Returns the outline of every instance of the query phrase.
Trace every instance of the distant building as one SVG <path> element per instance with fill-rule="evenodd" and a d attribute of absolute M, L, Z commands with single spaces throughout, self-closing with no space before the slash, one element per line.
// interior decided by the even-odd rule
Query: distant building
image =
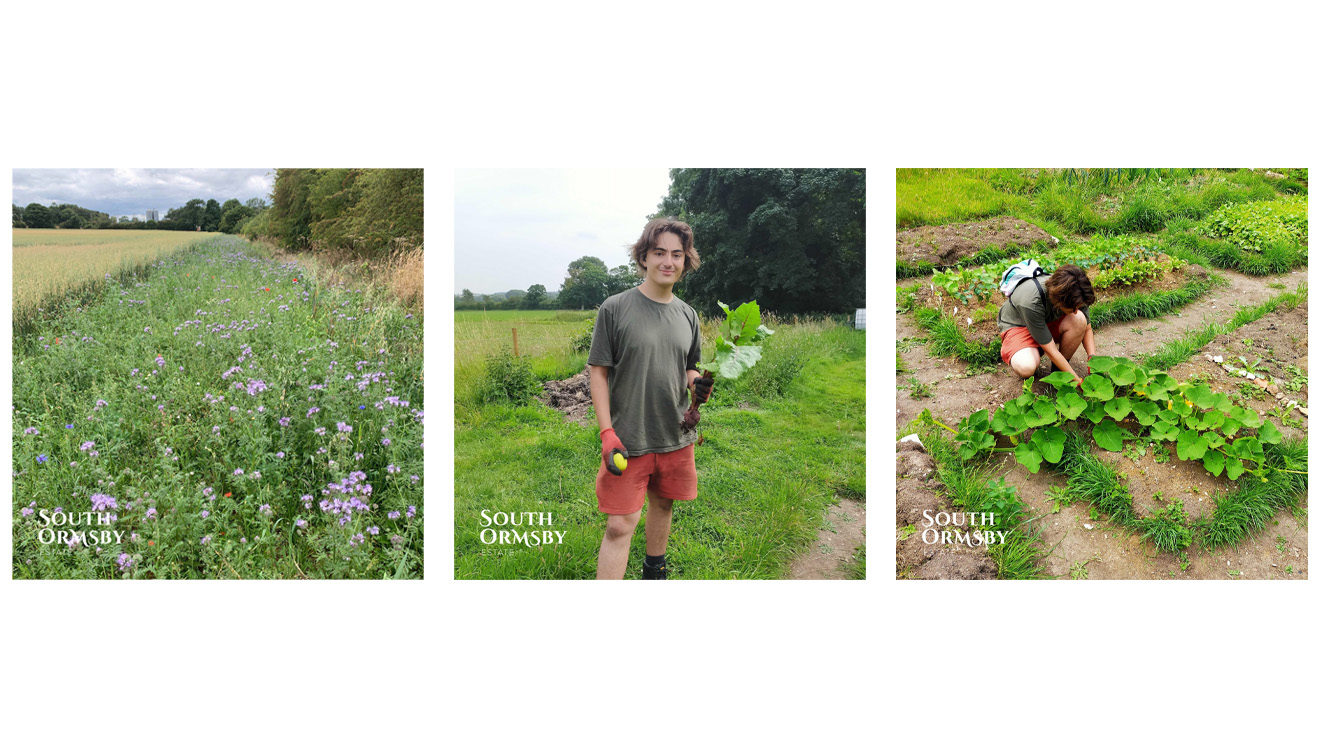
<path fill-rule="evenodd" d="M 145 221 L 159 221 L 159 214 L 157 210 L 147 210 Z"/>

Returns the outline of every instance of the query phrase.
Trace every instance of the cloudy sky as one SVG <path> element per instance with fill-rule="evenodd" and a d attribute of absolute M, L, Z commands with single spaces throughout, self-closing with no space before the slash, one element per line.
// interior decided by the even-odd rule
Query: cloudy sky
<path fill-rule="evenodd" d="M 268 198 L 274 178 L 274 168 L 251 169 L 13 169 L 13 202 L 23 208 L 30 204 L 71 203 L 116 217 L 129 216 L 144 217 L 147 209 L 156 209 L 163 218 L 169 209 L 182 206 L 190 199 L 215 199 L 221 203 L 233 197 L 243 202 L 254 197 Z"/>
<path fill-rule="evenodd" d="M 668 169 L 496 169 L 455 171 L 455 291 L 467 288 L 480 295 L 543 284 L 548 291 L 558 291 L 566 275 L 568 263 L 585 255 L 600 258 L 609 268 L 628 263 L 627 247 L 637 240 L 649 214 L 655 212 L 669 185 Z"/>

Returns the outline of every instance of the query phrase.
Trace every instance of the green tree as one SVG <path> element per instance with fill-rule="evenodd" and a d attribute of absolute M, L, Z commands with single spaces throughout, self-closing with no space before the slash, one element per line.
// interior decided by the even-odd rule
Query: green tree
<path fill-rule="evenodd" d="M 546 289 L 542 284 L 534 284 L 528 288 L 525 295 L 522 299 L 522 308 L 527 309 L 539 309 L 544 302 L 547 294 Z"/>
<path fill-rule="evenodd" d="M 606 286 L 606 297 L 620 293 L 638 285 L 640 279 L 634 267 L 629 265 L 620 265 L 610 270 Z"/>
<path fill-rule="evenodd" d="M 23 209 L 16 205 L 12 205 L 13 222 L 12 227 L 15 228 L 26 228 L 27 226 L 23 219 Z"/>
<path fill-rule="evenodd" d="M 656 215 L 674 215 L 692 225 L 703 268 L 684 277 L 677 289 L 686 301 L 705 313 L 715 312 L 717 300 L 732 304 L 756 298 L 762 307 L 780 313 L 847 312 L 865 304 L 865 171 L 858 169 L 671 169 L 671 186 Z"/>
<path fill-rule="evenodd" d="M 47 207 L 37 203 L 30 203 L 23 211 L 23 221 L 31 228 L 54 228 L 53 216 Z"/>
<path fill-rule="evenodd" d="M 250 217 L 254 214 L 254 210 L 234 199 L 229 199 L 222 206 L 222 215 L 219 222 L 218 230 L 225 233 L 238 233 L 238 228 Z"/>
<path fill-rule="evenodd" d="M 608 295 L 610 277 L 604 262 L 595 257 L 585 256 L 570 263 L 568 267 L 568 275 L 561 287 L 559 298 L 562 308 L 588 309 L 598 306 Z"/>
<path fill-rule="evenodd" d="M 223 214 L 220 203 L 214 199 L 209 199 L 205 204 L 203 213 L 202 228 L 203 231 L 218 231 L 221 219 Z"/>

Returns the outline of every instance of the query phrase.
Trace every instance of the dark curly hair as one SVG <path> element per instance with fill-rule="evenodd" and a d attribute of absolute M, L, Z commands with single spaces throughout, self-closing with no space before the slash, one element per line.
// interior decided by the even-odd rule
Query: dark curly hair
<path fill-rule="evenodd" d="M 1075 309 L 1092 306 L 1095 302 L 1095 295 L 1086 272 L 1076 265 L 1065 265 L 1056 269 L 1045 284 L 1050 302 L 1058 309 Z"/>

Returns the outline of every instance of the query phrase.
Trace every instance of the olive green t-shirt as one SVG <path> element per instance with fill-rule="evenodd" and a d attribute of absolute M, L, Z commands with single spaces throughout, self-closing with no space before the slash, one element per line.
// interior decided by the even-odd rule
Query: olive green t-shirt
<path fill-rule="evenodd" d="M 696 441 L 696 430 L 682 432 L 681 421 L 689 402 L 686 371 L 699 365 L 701 353 L 699 320 L 694 310 L 677 296 L 668 303 L 655 302 L 635 287 L 606 299 L 599 308 L 588 358 L 588 365 L 609 367 L 608 378 L 610 413 L 614 430 L 630 457 L 644 454 L 674 451 Z"/>
<path fill-rule="evenodd" d="M 1040 289 L 1030 278 L 1019 283 L 1010 297 L 1000 308 L 998 319 L 998 326 L 1001 334 L 1014 327 L 1025 327 L 1038 345 L 1042 346 L 1053 341 L 1048 325 L 1061 317 L 1061 313 L 1048 299 L 1048 293 L 1044 288 L 1051 275 L 1040 275 L 1034 279 L 1040 283 Z M 1080 308 L 1089 321 L 1089 307 L 1084 306 Z"/>

